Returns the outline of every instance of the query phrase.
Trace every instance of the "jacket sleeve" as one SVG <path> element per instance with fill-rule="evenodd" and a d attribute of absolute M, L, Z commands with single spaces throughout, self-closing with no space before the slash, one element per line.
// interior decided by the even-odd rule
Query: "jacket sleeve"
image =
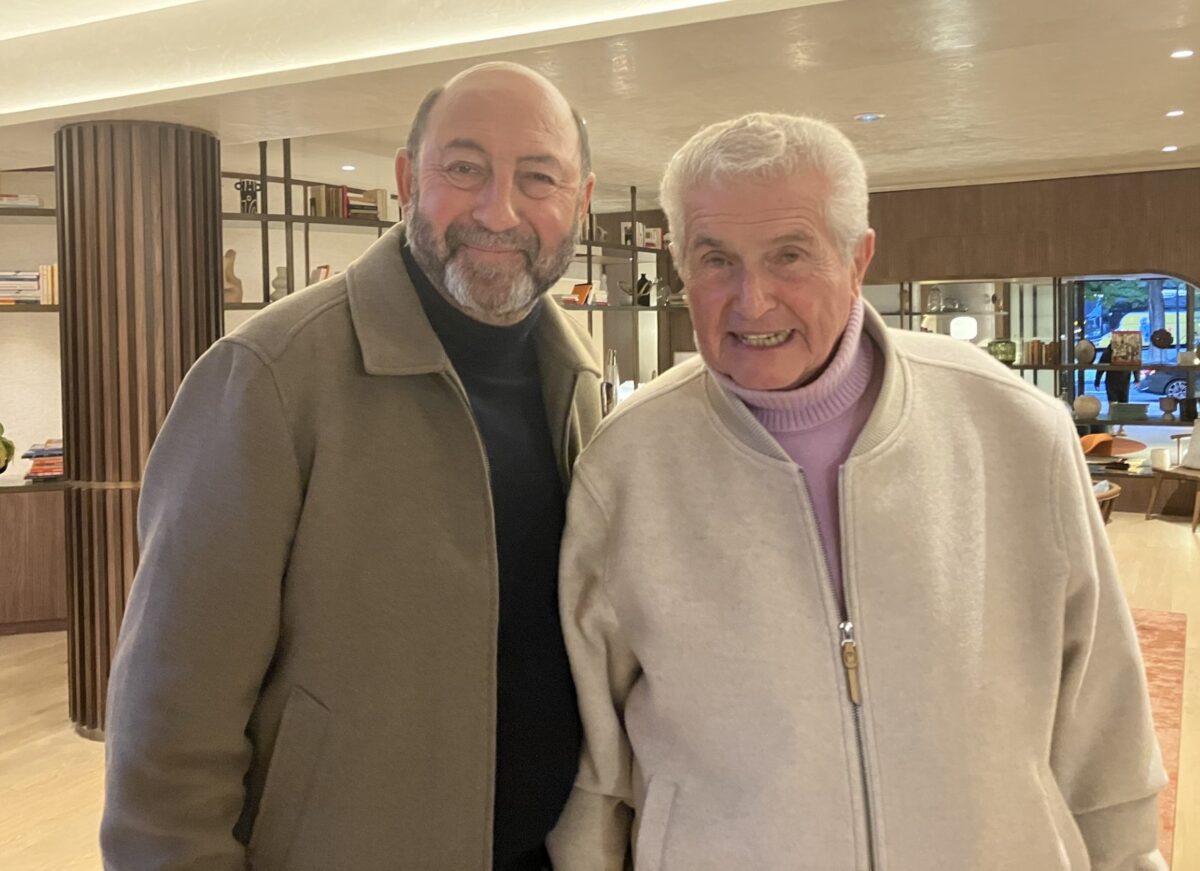
<path fill-rule="evenodd" d="M 1115 565 L 1086 466 L 1069 419 L 1064 417 L 1059 443 L 1058 477 L 1055 482 L 1061 533 L 1069 570 L 1065 602 L 1062 672 L 1051 759 L 1055 779 L 1084 837 L 1094 871 L 1165 871 L 1167 866 L 1157 848 L 1157 794 L 1167 783 L 1153 726 L 1143 663 L 1133 621 L 1117 578 Z"/>
<path fill-rule="evenodd" d="M 584 745 L 577 779 L 563 814 L 547 841 L 555 871 L 619 871 L 632 865 L 628 857 L 632 815 L 631 748 L 623 724 L 624 704 L 641 668 L 622 636 L 613 606 L 605 590 L 607 519 L 583 475 L 577 472 L 570 494 L 560 570 L 560 603 L 564 634 L 574 676 L 584 732 Z"/>
<path fill-rule="evenodd" d="M 245 730 L 279 637 L 281 584 L 302 499 L 301 475 L 273 373 L 252 348 L 227 338 L 210 349 L 188 373 L 154 446 L 145 471 L 138 515 L 141 552 L 111 672 L 108 697 L 106 793 L 100 836 L 105 868 L 114 871 L 185 869 L 192 871 L 245 871 L 246 848 L 233 834 L 245 801 L 243 780 L 251 764 L 252 747 Z"/>

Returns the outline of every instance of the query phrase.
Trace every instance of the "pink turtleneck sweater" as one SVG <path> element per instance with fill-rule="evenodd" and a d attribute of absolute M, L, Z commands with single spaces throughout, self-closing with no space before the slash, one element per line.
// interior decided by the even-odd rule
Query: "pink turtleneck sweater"
<path fill-rule="evenodd" d="M 813 506 L 834 589 L 840 601 L 842 597 L 838 476 L 840 467 L 848 457 L 875 404 L 882 378 L 882 363 L 873 340 L 863 331 L 863 305 L 860 298 L 855 304 L 842 338 L 829 365 L 815 380 L 792 390 L 762 391 L 743 388 L 724 375 L 713 373 L 719 382 L 743 401 L 756 418 L 802 470 Z"/>

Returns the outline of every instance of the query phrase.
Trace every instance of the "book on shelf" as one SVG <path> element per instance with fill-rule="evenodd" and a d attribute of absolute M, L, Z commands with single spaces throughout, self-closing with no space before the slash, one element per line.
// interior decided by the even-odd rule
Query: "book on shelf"
<path fill-rule="evenodd" d="M 346 199 L 349 193 L 345 186 L 323 185 L 311 185 L 306 188 L 308 204 L 308 216 L 321 217 L 345 218 L 347 209 Z"/>
<path fill-rule="evenodd" d="M 58 304 L 57 264 L 42 265 L 35 271 L 0 271 L 0 304 L 29 304 L 52 305 Z"/>
<path fill-rule="evenodd" d="M 389 196 L 385 189 L 374 189 L 360 193 L 353 193 L 345 186 L 321 185 L 307 185 L 306 190 L 306 215 L 313 217 L 328 217 L 346 219 L 379 220 L 386 219 Z"/>
<path fill-rule="evenodd" d="M 326 217 L 326 186 L 322 185 L 309 185 L 305 187 L 307 204 L 306 214 L 311 217 Z"/>
<path fill-rule="evenodd" d="M 64 469 L 63 458 L 46 458 L 34 460 L 24 479 L 31 481 L 58 480 L 64 477 Z"/>
<path fill-rule="evenodd" d="M 0 272 L 0 304 L 30 303 L 37 304 L 41 302 L 41 293 L 39 279 L 39 272 L 25 271 Z"/>
<path fill-rule="evenodd" d="M 48 439 L 44 442 L 33 445 L 22 455 L 22 458 L 29 459 L 33 459 L 45 457 L 59 457 L 63 456 L 63 441 L 60 437 L 59 439 Z"/>
<path fill-rule="evenodd" d="M 48 439 L 43 443 L 35 444 L 21 456 L 33 461 L 30 469 L 25 478 L 30 481 L 60 480 L 64 475 L 63 440 L 59 439 Z"/>
<path fill-rule="evenodd" d="M 347 217 L 374 220 L 386 220 L 387 213 L 388 193 L 383 189 L 372 189 L 359 194 L 348 194 L 349 213 Z"/>
<path fill-rule="evenodd" d="M 42 201 L 39 196 L 31 194 L 22 194 L 0 193 L 0 208 L 38 208 L 42 207 Z"/>
<path fill-rule="evenodd" d="M 58 278 L 58 267 L 57 263 L 39 266 L 38 281 L 40 293 L 40 301 L 42 305 L 59 305 Z"/>

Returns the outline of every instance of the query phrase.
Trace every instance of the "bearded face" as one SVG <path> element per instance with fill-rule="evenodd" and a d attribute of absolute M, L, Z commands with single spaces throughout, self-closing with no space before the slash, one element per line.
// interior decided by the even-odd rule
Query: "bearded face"
<path fill-rule="evenodd" d="M 415 191 L 405 215 L 408 243 L 415 259 L 432 284 L 464 311 L 479 320 L 491 323 L 512 323 L 520 320 L 531 311 L 536 302 L 566 271 L 573 257 L 582 222 L 577 218 L 567 233 L 557 240 L 542 240 L 532 229 L 519 227 L 498 232 L 490 231 L 468 218 L 459 218 L 446 226 L 444 233 L 439 234 L 432 220 L 423 213 L 419 189 Z"/>

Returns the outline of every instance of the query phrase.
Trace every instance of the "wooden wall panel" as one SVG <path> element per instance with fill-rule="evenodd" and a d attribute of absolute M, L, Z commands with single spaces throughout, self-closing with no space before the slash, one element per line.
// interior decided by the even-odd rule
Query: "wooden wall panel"
<path fill-rule="evenodd" d="M 67 614 L 67 590 L 63 518 L 64 494 L 61 488 L 45 485 L 50 489 L 28 486 L 0 487 L 0 528 L 2 532 L 0 568 L 0 634 L 63 628 Z"/>
<path fill-rule="evenodd" d="M 69 616 L 68 620 L 72 719 L 86 729 L 102 729 L 108 672 L 137 558 L 136 507 L 143 466 L 185 372 L 222 331 L 219 193 L 219 142 L 208 132 L 167 124 L 143 122 L 89 122 L 62 127 L 56 137 L 59 208 L 59 258 L 62 286 L 61 324 L 66 487 L 66 538 Z"/>
<path fill-rule="evenodd" d="M 921 280 L 1060 276 L 1157 272 L 1200 283 L 1200 168 L 1167 171 L 879 193 L 871 194 L 871 223 L 878 235 L 876 255 L 867 277 L 868 284 Z"/>

